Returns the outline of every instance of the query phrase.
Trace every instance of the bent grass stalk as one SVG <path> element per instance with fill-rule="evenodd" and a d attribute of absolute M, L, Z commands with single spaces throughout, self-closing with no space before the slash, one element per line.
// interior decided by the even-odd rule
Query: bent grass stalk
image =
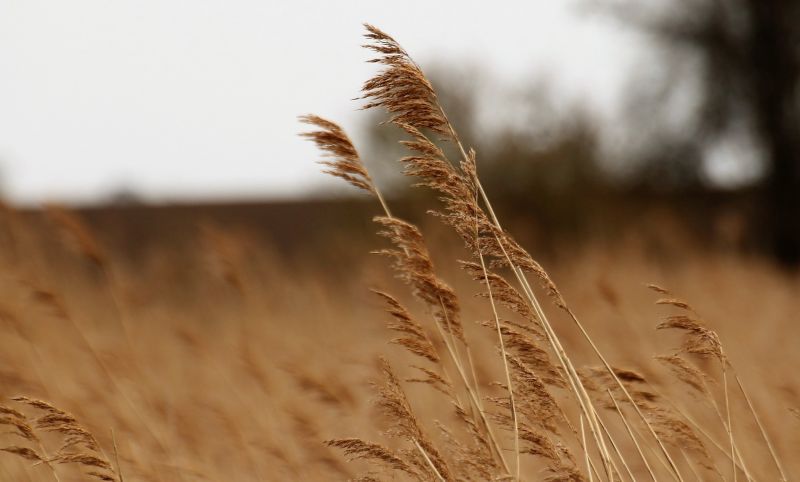
<path fill-rule="evenodd" d="M 620 418 L 625 427 L 630 438 L 637 450 L 650 476 L 654 482 L 657 480 L 655 475 L 646 457 L 643 452 L 641 447 L 632 429 L 624 415 L 613 394 L 608 388 L 607 392 L 615 408 L 615 410 L 620 416 Z"/>
<path fill-rule="evenodd" d="M 770 439 L 746 391 L 738 375 L 735 375 L 735 378 L 742 394 L 747 403 L 749 409 L 755 420 L 772 458 L 781 477 L 782 481 L 787 482 L 787 476 Z"/>

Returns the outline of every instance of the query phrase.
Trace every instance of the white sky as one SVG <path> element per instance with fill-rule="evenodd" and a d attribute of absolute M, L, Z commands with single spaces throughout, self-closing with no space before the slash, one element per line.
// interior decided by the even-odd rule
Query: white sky
<path fill-rule="evenodd" d="M 547 0 L 491 2 L 456 0 L 385 2 L 330 1 L 206 0 L 4 0 L 0 12 L 0 189 L 13 202 L 28 203 L 49 200 L 88 202 L 101 200 L 124 187 L 156 202 L 182 199 L 298 196 L 328 182 L 317 170 L 315 149 L 297 137 L 296 115 L 312 112 L 338 120 L 358 138 L 359 114 L 352 99 L 374 68 L 364 63 L 369 54 L 360 48 L 363 21 L 371 22 L 396 37 L 422 65 L 480 63 L 487 75 L 509 86 L 520 85 L 545 72 L 565 98 L 585 97 L 601 112 L 614 105 L 636 56 L 631 34 L 612 22 L 581 14 L 575 3 Z"/>

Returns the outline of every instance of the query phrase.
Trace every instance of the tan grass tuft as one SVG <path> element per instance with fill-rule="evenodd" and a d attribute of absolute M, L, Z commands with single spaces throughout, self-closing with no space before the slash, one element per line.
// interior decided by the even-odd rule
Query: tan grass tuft
<path fill-rule="evenodd" d="M 682 314 L 667 317 L 664 321 L 657 325 L 657 329 L 677 329 L 685 334 L 684 341 L 681 348 L 683 352 L 702 357 L 714 357 L 724 364 L 726 360 L 722 346 L 717 333 L 706 327 L 702 320 Z"/>
<path fill-rule="evenodd" d="M 420 476 L 417 472 L 411 465 L 401 458 L 393 453 L 390 449 L 379 444 L 367 442 L 357 438 L 329 440 L 324 443 L 328 446 L 340 449 L 352 460 L 366 460 L 376 462 L 390 469 L 405 472 L 418 480 L 422 480 Z"/>
<path fill-rule="evenodd" d="M 393 343 L 403 346 L 412 353 L 418 356 L 425 358 L 434 363 L 439 363 L 440 359 L 433 344 L 421 324 L 414 319 L 405 307 L 401 305 L 397 299 L 387 293 L 377 290 L 371 290 L 377 295 L 383 299 L 387 305 L 386 311 L 391 315 L 394 321 L 389 323 L 388 328 L 401 334 L 401 336 L 392 340 Z"/>
<path fill-rule="evenodd" d="M 375 217 L 374 221 L 385 228 L 379 234 L 388 238 L 398 249 L 387 249 L 376 252 L 394 258 L 394 267 L 399 277 L 413 288 L 413 294 L 424 302 L 432 312 L 441 326 L 460 340 L 465 341 L 460 318 L 460 308 L 457 296 L 451 287 L 439 278 L 435 273 L 433 263 L 427 249 L 421 232 L 416 226 L 396 218 L 382 217 Z"/>
<path fill-rule="evenodd" d="M 392 426 L 390 433 L 419 446 L 424 455 L 429 459 L 436 473 L 446 480 L 451 480 L 451 471 L 438 450 L 423 430 L 412 409 L 407 397 L 391 367 L 385 359 L 380 359 L 381 369 L 383 376 L 383 381 L 378 387 L 379 398 L 377 404 L 386 417 L 391 420 Z"/>
<path fill-rule="evenodd" d="M 342 179 L 354 186 L 376 195 L 376 190 L 372 180 L 350 139 L 342 128 L 335 123 L 315 115 L 307 115 L 299 117 L 301 122 L 318 128 L 318 130 L 303 133 L 299 135 L 314 142 L 328 159 L 319 163 L 329 168 L 323 172 Z"/>
<path fill-rule="evenodd" d="M 460 261 L 461 266 L 472 276 L 474 280 L 478 281 L 491 290 L 493 298 L 502 305 L 531 323 L 536 330 L 536 334 L 541 340 L 544 336 L 541 330 L 541 322 L 520 293 L 501 276 L 490 271 L 485 273 L 481 265 L 477 263 L 468 261 Z M 482 297 L 487 298 L 489 297 L 488 291 L 478 294 Z"/>
<path fill-rule="evenodd" d="M 6 447 L 0 448 L 0 451 L 2 451 L 16 455 L 21 457 L 24 459 L 37 462 L 42 461 L 42 457 L 34 450 L 27 447 L 13 446 Z"/>
<path fill-rule="evenodd" d="M 678 354 L 673 354 L 669 355 L 661 355 L 654 357 L 660 362 L 670 369 L 676 378 L 696 391 L 700 394 L 707 396 L 709 395 L 707 385 L 710 380 L 708 376 Z"/>
<path fill-rule="evenodd" d="M 413 383 L 421 383 L 429 385 L 445 395 L 452 396 L 453 392 L 452 384 L 434 371 L 424 367 L 413 365 L 412 367 L 424 374 L 422 378 L 410 378 L 406 379 L 406 382 Z"/>
<path fill-rule="evenodd" d="M 392 37 L 373 26 L 365 24 L 367 32 L 365 36 L 370 42 L 364 47 L 377 53 L 378 57 L 370 61 L 382 65 L 384 69 L 364 84 L 362 89 L 364 98 L 370 100 L 363 108 L 382 107 L 391 113 L 393 122 L 410 125 L 418 129 L 429 129 L 441 135 L 448 135 L 447 123 L 437 105 L 432 85 L 406 52 Z"/>
<path fill-rule="evenodd" d="M 0 419 L 0 423 L 4 423 L 16 427 L 20 436 L 35 445 L 37 448 L 12 446 L 2 450 L 30 460 L 33 457 L 49 466 L 58 481 L 58 476 L 53 464 L 68 464 L 77 465 L 89 470 L 86 475 L 105 481 L 121 482 L 117 473 L 103 452 L 94 436 L 70 414 L 45 401 L 22 396 L 12 398 L 17 402 L 44 413 L 30 421 L 29 417 L 17 411 L 13 416 Z M 41 437 L 36 435 L 36 431 L 53 433 L 61 436 L 61 442 L 54 455 L 48 457 Z M 13 412 L 12 409 L 5 412 Z"/>
<path fill-rule="evenodd" d="M 562 414 L 557 401 L 547 388 L 543 379 L 538 376 L 535 370 L 532 370 L 518 358 L 508 355 L 508 359 L 517 391 L 517 407 L 530 423 L 554 433 L 557 431 L 557 423 Z"/>

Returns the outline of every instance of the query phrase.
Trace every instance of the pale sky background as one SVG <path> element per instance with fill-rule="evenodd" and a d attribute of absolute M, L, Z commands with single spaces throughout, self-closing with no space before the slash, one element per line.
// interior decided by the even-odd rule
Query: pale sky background
<path fill-rule="evenodd" d="M 482 71 L 504 89 L 518 87 L 545 73 L 564 100 L 584 99 L 597 111 L 610 117 L 631 70 L 642 57 L 634 33 L 618 24 L 582 13 L 577 2 L 545 0 L 498 2 L 454 0 L 388 2 L 227 0 L 5 0 L 0 8 L 0 192 L 15 203 L 33 203 L 50 200 L 85 203 L 100 201 L 125 187 L 154 203 L 197 199 L 276 198 L 302 196 L 329 182 L 318 170 L 316 150 L 298 137 L 297 115 L 312 112 L 340 121 L 358 142 L 361 120 L 354 97 L 374 67 L 363 62 L 370 56 L 361 48 L 362 22 L 371 22 L 396 37 L 421 65 L 480 63 Z"/>

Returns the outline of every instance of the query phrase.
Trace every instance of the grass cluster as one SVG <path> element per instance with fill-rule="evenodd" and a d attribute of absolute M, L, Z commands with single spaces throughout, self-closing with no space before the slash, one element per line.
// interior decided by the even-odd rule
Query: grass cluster
<path fill-rule="evenodd" d="M 338 439 L 327 442 L 351 457 L 369 460 L 377 467 L 400 472 L 415 480 L 494 480 L 531 478 L 549 480 L 608 480 L 722 478 L 755 480 L 738 445 L 731 406 L 733 397 L 744 400 L 759 429 L 779 480 L 788 480 L 783 465 L 719 337 L 689 304 L 658 285 L 648 285 L 657 296 L 655 302 L 673 309 L 656 328 L 680 332 L 683 341 L 672 351 L 655 356 L 676 378 L 711 407 L 725 436 L 721 440 L 651 386 L 642 374 L 612 365 L 544 268 L 503 228 L 479 177 L 475 151 L 464 146 L 421 68 L 395 39 L 372 25 L 366 25 L 367 48 L 378 55 L 372 61 L 383 68 L 361 88 L 368 108 L 383 108 L 389 115 L 388 121 L 407 133 L 402 143 L 410 153 L 401 159 L 405 174 L 439 195 L 440 204 L 430 211 L 460 236 L 470 258 L 458 262 L 481 287 L 480 294 L 491 306 L 491 317 L 481 323 L 494 338 L 503 377 L 493 383 L 492 393 L 483 392 L 477 379 L 474 356 L 464 331 L 458 295 L 437 273 L 419 228 L 394 216 L 347 134 L 335 123 L 310 114 L 301 120 L 317 129 L 304 134 L 326 155 L 326 172 L 374 195 L 384 212 L 374 220 L 393 247 L 378 252 L 391 259 L 393 269 L 427 310 L 426 321 L 417 320 L 391 295 L 377 290 L 392 318 L 387 326 L 398 334 L 393 342 L 405 348 L 418 375 L 407 382 L 422 383 L 437 391 L 454 413 L 450 424 L 435 423 L 441 443 L 437 444 L 413 411 L 412 405 L 390 363 L 382 361 L 383 378 L 377 389 L 379 407 L 392 422 L 389 434 L 406 442 L 404 449 L 392 449 L 359 439 Z M 571 321 L 598 367 L 578 367 L 562 342 L 563 327 L 555 324 L 545 308 L 547 299 Z M 523 456 L 537 460 L 538 472 L 523 471 Z M 616 417 L 626 430 L 612 430 L 610 421 Z M 717 449 L 721 457 L 712 456 L 710 447 Z M 456 152 L 457 159 L 451 159 L 446 151 Z"/>

